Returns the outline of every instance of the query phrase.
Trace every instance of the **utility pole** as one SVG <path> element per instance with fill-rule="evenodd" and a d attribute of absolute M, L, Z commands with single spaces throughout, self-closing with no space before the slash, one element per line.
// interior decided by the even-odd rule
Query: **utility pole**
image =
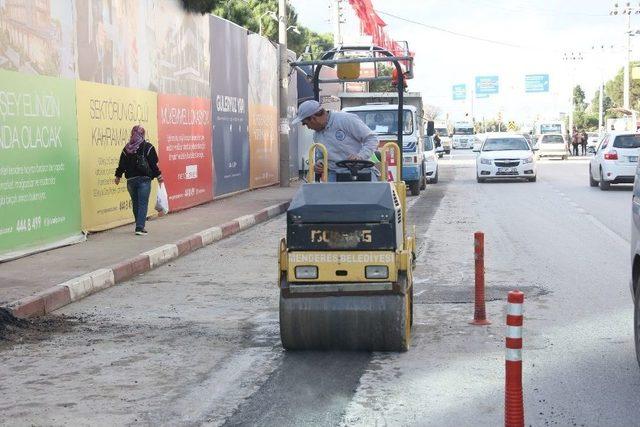
<path fill-rule="evenodd" d="M 625 31 L 626 39 L 626 49 L 624 57 L 623 90 L 623 106 L 626 110 L 630 110 L 630 71 L 631 39 L 632 35 L 631 26 L 631 15 L 640 13 L 640 7 L 631 6 L 631 1 L 620 5 L 616 2 L 613 7 L 609 12 L 610 15 L 626 15 L 626 27 Z"/>
<path fill-rule="evenodd" d="M 288 80 L 289 72 L 287 42 L 287 7 L 286 0 L 279 0 L 278 16 L 279 30 L 279 116 L 280 120 L 279 127 L 279 155 L 280 159 L 279 178 L 281 187 L 290 187 L 290 160 L 289 137 L 288 98 Z"/>
<path fill-rule="evenodd" d="M 331 0 L 331 7 L 333 28 L 334 46 L 335 48 L 342 44 L 341 23 L 341 0 Z"/>
<path fill-rule="evenodd" d="M 570 62 L 571 72 L 568 74 L 574 78 L 575 78 L 576 72 L 576 63 L 584 60 L 584 56 L 582 52 L 565 52 L 563 56 L 563 60 Z M 574 80 L 572 79 L 570 83 L 569 111 L 569 128 L 568 130 L 571 136 L 573 131 L 574 119 L 574 107 L 575 109 L 574 100 Z"/>

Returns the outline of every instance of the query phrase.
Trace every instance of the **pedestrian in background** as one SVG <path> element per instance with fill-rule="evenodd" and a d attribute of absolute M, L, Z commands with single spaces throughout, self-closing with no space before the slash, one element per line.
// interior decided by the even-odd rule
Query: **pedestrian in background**
<path fill-rule="evenodd" d="M 578 156 L 578 146 L 580 142 L 580 135 L 576 128 L 574 129 L 572 137 L 572 145 L 573 149 L 572 151 L 572 155 L 577 156 Z"/>
<path fill-rule="evenodd" d="M 583 129 L 581 133 L 581 139 L 580 144 L 581 148 L 581 152 L 583 156 L 586 155 L 586 151 L 588 139 L 588 135 L 586 131 Z"/>
<path fill-rule="evenodd" d="M 145 139 L 145 129 L 141 126 L 137 125 L 132 128 L 129 142 L 125 146 L 121 153 L 118 166 L 115 172 L 115 184 L 118 185 L 123 174 L 127 180 L 127 188 L 131 199 L 133 212 L 135 220 L 135 235 L 147 235 L 145 227 L 149 198 L 151 190 L 151 181 L 156 177 L 159 183 L 164 182 L 158 164 L 158 156 L 154 146 Z"/>

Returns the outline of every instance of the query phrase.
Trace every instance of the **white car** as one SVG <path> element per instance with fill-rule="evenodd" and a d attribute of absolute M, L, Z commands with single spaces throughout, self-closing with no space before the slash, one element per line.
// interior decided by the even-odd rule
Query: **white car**
<path fill-rule="evenodd" d="M 524 178 L 531 182 L 535 182 L 537 178 L 537 174 L 534 150 L 530 146 L 526 139 L 521 135 L 504 133 L 502 134 L 493 134 L 486 137 L 480 148 L 474 151 L 479 153 L 476 159 L 477 182 L 481 183 L 489 179 L 503 179 Z"/>
<path fill-rule="evenodd" d="M 589 132 L 588 131 L 587 136 L 588 134 L 587 147 L 596 147 L 600 139 L 601 139 L 599 134 L 595 132 Z"/>
<path fill-rule="evenodd" d="M 433 140 L 433 137 L 425 137 L 424 150 L 424 165 L 423 169 L 425 174 L 425 182 L 432 183 L 438 183 L 438 152 L 435 148 Z"/>
<path fill-rule="evenodd" d="M 601 190 L 605 191 L 609 189 L 611 184 L 626 183 L 634 183 L 634 179 L 640 153 L 640 134 L 629 132 L 613 132 L 606 135 L 600 140 L 596 149 L 595 155 L 591 158 L 589 168 L 589 182 L 591 187 L 599 186 Z"/>
<path fill-rule="evenodd" d="M 564 160 L 568 158 L 568 147 L 565 139 L 562 134 L 544 134 L 539 136 L 535 147 L 538 149 L 538 157 L 559 157 Z"/>

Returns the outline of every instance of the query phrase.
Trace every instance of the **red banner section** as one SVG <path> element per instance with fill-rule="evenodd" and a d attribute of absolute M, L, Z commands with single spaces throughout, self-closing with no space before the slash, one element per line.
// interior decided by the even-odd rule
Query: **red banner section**
<path fill-rule="evenodd" d="M 169 207 L 172 211 L 188 208 L 209 201 L 213 199 L 212 178 L 212 140 L 211 100 L 203 98 L 193 98 L 175 95 L 158 94 L 158 129 L 160 165 L 169 197 Z"/>

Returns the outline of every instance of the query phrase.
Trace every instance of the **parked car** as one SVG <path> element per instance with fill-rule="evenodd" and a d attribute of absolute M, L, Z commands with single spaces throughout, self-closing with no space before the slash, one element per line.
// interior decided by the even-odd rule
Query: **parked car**
<path fill-rule="evenodd" d="M 632 202 L 631 242 L 630 246 L 631 258 L 631 273 L 630 288 L 634 305 L 634 337 L 636 358 L 640 366 L 640 178 L 637 178 L 634 183 Z M 635 176 L 640 177 L 640 168 L 636 165 Z"/>
<path fill-rule="evenodd" d="M 443 150 L 443 148 L 436 149 L 434 146 L 433 137 L 425 137 L 424 158 L 424 165 L 423 169 L 425 173 L 425 183 L 438 183 L 438 150 Z"/>
<path fill-rule="evenodd" d="M 517 178 L 524 178 L 531 182 L 535 182 L 537 178 L 536 162 L 534 154 L 534 150 L 523 136 L 519 134 L 498 133 L 487 135 L 480 147 L 474 151 L 479 153 L 476 159 L 477 182 L 481 183 L 489 179 L 493 179 L 506 178 L 510 179 Z"/>
<path fill-rule="evenodd" d="M 540 135 L 535 146 L 538 150 L 538 157 L 558 157 L 564 160 L 568 158 L 568 148 L 566 140 L 562 134 L 544 134 Z"/>
<path fill-rule="evenodd" d="M 604 136 L 600 141 L 590 162 L 589 169 L 589 183 L 591 187 L 599 186 L 602 191 L 609 190 L 611 184 L 628 183 L 634 183 L 638 158 L 640 154 L 640 134 L 629 132 L 612 132 Z"/>

